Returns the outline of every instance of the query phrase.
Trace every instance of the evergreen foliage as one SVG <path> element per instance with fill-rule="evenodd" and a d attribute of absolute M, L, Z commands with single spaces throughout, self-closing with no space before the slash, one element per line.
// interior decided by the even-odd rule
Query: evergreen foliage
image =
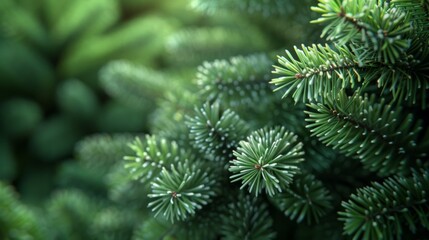
<path fill-rule="evenodd" d="M 24 0 L 0 2 L 6 10 L 17 7 L 18 12 L 1 15 L 9 29 L 1 28 L 0 41 L 8 42 L 0 50 L 1 72 L 10 79 L 24 80 L 4 59 L 13 56 L 10 45 L 23 57 L 13 61 L 29 68 L 34 76 L 34 89 L 50 88 L 56 93 L 57 107 L 47 108 L 42 97 L 31 94 L 1 103 L 0 112 L 30 117 L 13 128 L 7 128 L 15 117 L 2 119 L 0 128 L 9 130 L 0 138 L 0 154 L 13 172 L 16 144 L 24 142 L 23 137 L 30 136 L 28 143 L 35 157 L 47 162 L 71 157 L 60 166 L 52 188 L 57 188 L 45 203 L 29 207 L 18 200 L 9 184 L 18 185 L 25 202 L 33 180 L 41 188 L 46 185 L 42 173 L 31 172 L 17 182 L 0 183 L 0 236 L 9 240 L 30 236 L 34 239 L 231 239 L 426 239 L 429 233 L 429 140 L 427 96 L 429 89 L 429 2 L 413 0 L 319 0 L 311 9 L 308 1 L 202 0 L 159 1 L 111 0 L 107 1 L 95 0 L 85 6 L 84 1 L 68 1 L 64 4 L 49 0 L 40 5 Z M 94 119 L 97 123 L 94 131 L 106 131 L 83 138 L 76 146 L 74 155 L 66 154 L 74 142 L 89 131 L 81 127 Z M 3 85 L 23 94 L 28 91 L 18 84 Z M 104 9 L 92 24 L 88 24 L 95 9 Z M 140 18 L 138 12 L 149 12 L 155 9 L 161 13 Z M 129 21 L 123 22 L 121 10 L 128 9 Z M 100 69 L 98 83 L 92 77 L 94 69 Z M 28 26 L 19 21 L 41 18 Z M 99 68 L 107 55 L 115 59 Z M 185 11 L 185 6 L 194 9 L 181 16 L 176 10 Z M 319 33 L 327 40 L 322 43 L 313 36 Z M 36 221 L 37 214 L 46 214 L 43 221 Z M 68 12 L 63 18 L 58 9 Z M 52 59 L 61 59 L 53 66 Z M 51 83 L 58 78 L 62 84 Z M 283 54 L 278 49 L 290 49 Z"/>
<path fill-rule="evenodd" d="M 231 161 L 231 166 L 228 170 L 235 174 L 231 176 L 233 182 L 241 180 L 242 184 L 241 188 L 249 185 L 249 192 L 260 194 L 261 190 L 265 188 L 266 192 L 271 196 L 275 195 L 276 193 L 288 188 L 288 184 L 292 181 L 293 176 L 299 172 L 298 163 L 303 161 L 302 143 L 298 142 L 296 136 L 281 127 L 277 127 L 270 129 L 262 129 L 252 133 L 248 137 L 245 141 L 240 141 L 238 149 L 234 153 L 235 159 Z"/>
<path fill-rule="evenodd" d="M 322 182 L 318 180 L 312 175 L 307 173 L 299 176 L 284 192 L 272 198 L 273 201 L 284 214 L 290 217 L 291 220 L 295 220 L 299 223 L 306 219 L 309 224 L 313 222 L 319 222 L 320 217 L 326 214 L 332 207 L 331 202 L 332 198 L 328 190 L 324 187 Z"/>
<path fill-rule="evenodd" d="M 375 95 L 368 97 L 353 96 L 347 97 L 343 92 L 334 100 L 325 97 L 326 104 L 318 104 L 312 103 L 308 105 L 312 111 L 308 111 L 309 119 L 306 120 L 311 123 L 307 125 L 319 140 L 348 155 L 352 155 L 361 160 L 365 167 L 373 171 L 377 171 L 382 175 L 387 175 L 397 173 L 399 174 L 410 169 L 410 167 L 422 167 L 423 162 L 427 166 L 427 161 L 421 161 L 426 158 L 426 152 L 421 152 L 415 147 L 419 145 L 417 138 L 423 128 L 420 121 L 416 121 L 412 114 L 404 116 L 398 107 L 394 108 L 392 105 L 386 104 L 383 98 L 379 104 L 375 100 Z M 427 141 L 427 138 L 420 141 Z"/>
<path fill-rule="evenodd" d="M 223 60 L 216 60 L 212 62 L 204 62 L 203 65 L 198 68 L 197 77 L 197 83 L 202 92 L 201 94 L 207 99 L 220 101 L 224 104 L 228 104 L 233 107 L 238 105 L 253 104 L 263 101 L 268 94 L 271 90 L 267 82 L 269 79 L 269 75 L 265 70 L 272 65 L 272 61 L 266 55 L 255 55 L 248 57 L 235 57 L 231 58 L 230 62 Z"/>
<path fill-rule="evenodd" d="M 339 213 L 341 217 L 340 220 L 344 221 L 344 231 L 348 234 L 352 234 L 354 239 L 358 239 L 362 238 L 369 239 L 375 239 L 386 238 L 390 239 L 401 238 L 403 231 L 404 225 L 408 227 L 413 234 L 420 228 L 429 229 L 429 217 L 427 213 L 428 190 L 429 184 L 428 171 L 425 172 L 414 172 L 412 176 L 408 178 L 398 177 L 392 177 L 387 179 L 381 183 L 374 183 L 370 186 L 358 189 L 356 194 L 352 194 L 350 200 L 341 204 L 346 210 Z"/>
<path fill-rule="evenodd" d="M 138 137 L 130 147 L 134 150 L 136 156 L 128 156 L 124 159 L 131 161 L 124 166 L 127 168 L 129 168 L 132 173 L 132 176 L 136 179 L 143 178 L 142 182 L 146 182 L 146 180 L 149 180 L 156 176 L 164 167 L 168 167 L 175 162 L 178 162 L 181 157 L 183 162 L 188 158 L 188 154 L 179 148 L 176 142 L 172 141 L 170 142 L 163 138 L 159 139 L 154 136 L 147 136 L 145 140 L 146 140 L 144 146 L 142 142 Z"/>
<path fill-rule="evenodd" d="M 287 57 L 279 57 L 279 62 L 282 66 L 281 67 L 275 66 L 275 73 L 287 76 L 274 79 L 270 82 L 275 85 L 280 85 L 275 90 L 287 89 L 283 95 L 286 96 L 293 92 L 292 96 L 295 102 L 301 101 L 303 102 L 323 99 L 324 94 L 329 95 L 331 94 L 336 95 L 340 90 L 355 87 L 356 82 L 360 82 L 360 76 L 353 67 L 359 67 L 358 62 L 354 61 L 353 53 L 346 48 L 337 47 L 337 50 L 333 49 L 327 45 L 314 45 L 311 47 L 302 46 L 302 50 L 295 47 L 295 52 L 299 59 L 295 59 L 289 51 L 286 51 Z"/>
<path fill-rule="evenodd" d="M 287 51 L 288 58 L 281 57 L 279 63 L 283 66 L 275 68 L 277 73 L 285 76 L 274 79 L 272 83 L 279 85 L 278 89 L 292 85 L 286 92 L 286 95 L 295 88 L 293 95 L 296 101 L 301 95 L 311 101 L 316 91 L 327 93 L 341 89 L 359 88 L 362 92 L 371 86 L 377 86 L 384 95 L 390 93 L 392 101 L 409 101 L 415 104 L 419 100 L 422 107 L 426 107 L 428 56 L 427 31 L 428 27 L 427 16 L 421 5 L 412 1 L 360 1 L 358 5 L 352 1 L 320 1 L 318 6 L 311 9 L 323 15 L 312 23 L 329 23 L 324 29 L 322 36 L 327 35 L 327 39 L 340 46 L 336 50 L 329 47 L 319 47 L 308 48 L 303 46 L 303 50 L 295 49 L 299 59 L 297 60 Z M 319 73 L 320 77 L 326 74 L 328 81 L 317 81 Z M 359 81 L 363 82 L 357 86 L 354 85 Z M 334 81 L 338 77 L 342 81 Z"/>
<path fill-rule="evenodd" d="M 193 215 L 197 209 L 200 209 L 209 202 L 210 198 L 215 194 L 213 188 L 216 182 L 212 180 L 207 172 L 203 172 L 198 164 L 192 164 L 188 162 L 179 162 L 176 167 L 172 165 L 168 172 L 164 167 L 159 175 L 160 176 L 151 183 L 152 193 L 147 196 L 154 199 L 147 206 L 152 208 L 152 210 L 156 212 L 155 216 L 161 213 L 168 219 L 174 221 L 175 219 L 180 220 L 186 219 L 189 215 Z"/>
<path fill-rule="evenodd" d="M 205 103 L 201 109 L 195 109 L 195 117 L 191 118 L 186 122 L 189 129 L 189 135 L 195 148 L 199 150 L 202 154 L 206 154 L 214 160 L 219 160 L 228 161 L 232 156 L 232 152 L 236 147 L 239 141 L 246 134 L 248 130 L 244 121 L 234 112 L 229 109 L 223 110 L 220 109 L 220 105 L 216 103 L 212 105 Z"/>
<path fill-rule="evenodd" d="M 85 138 L 80 140 L 75 149 L 76 156 L 82 164 L 84 166 L 89 169 L 93 169 L 102 172 L 109 172 L 113 165 L 123 158 L 123 155 L 125 155 L 132 152 L 132 151 L 125 143 L 129 142 L 133 140 L 133 136 L 130 134 L 117 134 L 113 135 L 101 134 L 96 134 Z"/>
<path fill-rule="evenodd" d="M 254 239 L 258 240 L 267 239 L 275 239 L 276 233 L 272 231 L 272 227 L 273 221 L 268 212 L 268 207 L 265 203 L 261 202 L 256 198 L 249 196 L 240 195 L 236 202 L 231 203 L 227 205 L 227 211 L 225 215 L 223 215 L 223 222 L 229 224 L 223 224 L 221 230 L 224 239 Z"/>

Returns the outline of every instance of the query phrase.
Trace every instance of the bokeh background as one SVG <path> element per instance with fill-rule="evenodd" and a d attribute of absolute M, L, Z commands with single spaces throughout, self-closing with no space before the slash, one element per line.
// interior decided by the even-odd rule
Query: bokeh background
<path fill-rule="evenodd" d="M 162 118 L 181 118 L 174 108 L 169 110 L 170 117 L 160 110 L 171 97 L 171 92 L 185 90 L 193 94 L 196 68 L 205 61 L 267 51 L 273 56 L 294 45 L 320 41 L 318 27 L 309 24 L 312 14 L 309 7 L 316 1 L 287 1 L 273 0 L 270 8 L 261 8 L 261 1 L 250 0 L 238 1 L 158 0 L 0 0 L 0 138 L 0 209 L 13 208 L 13 211 L 0 213 L 0 239 L 10 237 L 10 226 L 18 226 L 11 239 L 23 239 L 31 235 L 35 239 L 121 239 L 138 238 L 135 228 L 142 221 L 132 212 L 146 207 L 130 203 L 139 193 L 125 180 L 121 159 L 130 150 L 122 143 L 132 139 L 131 135 L 148 133 L 153 129 L 163 129 Z M 49 229 L 53 222 L 61 223 L 57 230 Z"/>

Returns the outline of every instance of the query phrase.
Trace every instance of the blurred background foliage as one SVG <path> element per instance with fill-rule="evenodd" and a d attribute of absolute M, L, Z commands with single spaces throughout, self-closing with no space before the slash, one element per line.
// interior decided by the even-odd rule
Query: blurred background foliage
<path fill-rule="evenodd" d="M 272 57 L 295 44 L 319 42 L 317 26 L 308 25 L 312 15 L 309 8 L 316 1 L 279 1 L 265 6 L 259 1 L 235 1 L 157 0 L 0 0 L 0 182 L 0 239 L 140 239 L 138 230 L 152 226 L 162 228 L 162 224 L 151 221 L 142 224 L 147 209 L 142 204 L 143 189 L 130 180 L 123 168 L 121 160 L 130 150 L 126 143 L 132 140 L 130 134 L 154 132 L 162 136 L 170 134 L 168 128 L 183 118 L 195 102 L 195 74 L 198 66 L 205 61 L 260 52 L 272 52 Z M 185 136 L 177 136 L 178 141 Z"/>

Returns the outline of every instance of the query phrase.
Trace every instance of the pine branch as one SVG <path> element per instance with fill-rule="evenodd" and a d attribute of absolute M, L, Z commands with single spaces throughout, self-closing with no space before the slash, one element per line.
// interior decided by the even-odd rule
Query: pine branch
<path fill-rule="evenodd" d="M 221 235 L 222 224 L 224 224 L 222 215 L 225 215 L 225 206 L 229 203 L 227 199 L 231 196 L 225 196 L 220 195 L 213 199 L 202 211 L 198 211 L 194 216 L 186 221 L 180 222 L 180 228 L 176 232 L 177 239 L 197 239 L 212 240 L 219 239 L 220 233 Z"/>
<path fill-rule="evenodd" d="M 374 62 L 366 75 L 363 85 L 368 86 L 371 84 L 377 84 L 377 88 L 381 89 L 381 94 L 388 96 L 391 95 L 393 103 L 399 104 L 404 101 L 407 101 L 414 105 L 420 100 L 421 108 L 425 110 L 427 103 L 427 92 L 429 88 L 429 46 L 427 42 L 423 42 L 417 38 L 411 42 L 411 46 L 407 53 L 393 65 L 387 65 Z"/>
<path fill-rule="evenodd" d="M 257 198 L 249 196 L 240 195 L 237 201 L 231 203 L 226 206 L 226 214 L 222 215 L 222 225 L 221 232 L 225 240 L 245 239 L 260 240 L 267 240 L 276 238 L 276 234 L 272 229 L 273 221 L 268 212 L 268 206 Z"/>
<path fill-rule="evenodd" d="M 286 52 L 287 57 L 278 57 L 280 66 L 275 66 L 274 74 L 285 75 L 274 79 L 270 82 L 278 87 L 274 91 L 285 89 L 284 97 L 291 94 L 296 103 L 302 99 L 303 102 L 322 99 L 328 93 L 336 94 L 343 89 L 355 87 L 356 83 L 361 81 L 360 74 L 355 70 L 361 65 L 351 51 L 345 47 L 336 46 L 336 49 L 332 49 L 327 45 L 323 46 L 319 44 L 308 47 L 302 46 L 302 50 L 295 47 L 295 51 L 299 59 L 295 59 L 289 51 Z"/>
<path fill-rule="evenodd" d="M 414 172 L 412 177 L 408 178 L 398 177 L 391 177 L 381 183 L 373 183 L 371 186 L 358 189 L 356 194 L 352 194 L 350 200 L 342 203 L 345 211 L 339 212 L 340 220 L 344 222 L 344 233 L 353 236 L 353 239 L 400 239 L 406 225 L 413 232 L 422 227 L 429 231 L 429 216 L 427 213 L 429 209 L 428 199 L 429 187 L 429 174 L 427 170 L 423 170 L 420 172 Z"/>
<path fill-rule="evenodd" d="M 311 130 L 313 136 L 317 136 L 322 142 L 346 154 L 360 159 L 365 167 L 382 175 L 387 175 L 397 173 L 404 173 L 408 170 L 410 166 L 415 166 L 426 160 L 427 155 L 423 152 L 418 152 L 416 148 L 418 144 L 417 137 L 422 129 L 421 122 L 415 120 L 412 114 L 402 117 L 400 109 L 386 104 L 384 100 L 377 103 L 374 95 L 369 98 L 363 98 L 358 96 L 348 97 L 342 92 L 336 99 L 327 99 L 326 104 L 309 104 L 311 111 L 305 111 L 309 115 L 307 127 Z"/>
<path fill-rule="evenodd" d="M 314 222 L 318 223 L 320 218 L 326 214 L 332 207 L 331 202 L 332 202 L 332 198 L 328 190 L 323 186 L 322 182 L 318 180 L 311 174 L 306 173 L 304 174 L 298 175 L 285 191 L 271 198 L 271 199 L 285 215 L 290 217 L 291 220 L 295 220 L 299 223 L 306 219 L 308 224 Z"/>
<path fill-rule="evenodd" d="M 202 93 L 203 99 L 216 100 L 228 106 L 234 107 L 240 105 L 254 105 L 264 100 L 271 91 L 270 87 L 268 83 L 269 77 L 267 73 L 271 67 L 272 61 L 265 55 L 253 55 L 246 57 L 232 57 L 229 61 L 223 60 L 216 60 L 212 62 L 205 62 L 198 68 L 197 77 L 197 83 Z"/>
<path fill-rule="evenodd" d="M 143 142 L 138 137 L 130 146 L 136 155 L 132 156 L 125 156 L 124 159 L 126 161 L 125 168 L 129 169 L 131 176 L 135 179 L 139 179 L 142 183 L 147 183 L 151 180 L 159 175 L 164 168 L 169 168 L 170 164 L 174 164 L 180 161 L 186 161 L 190 158 L 190 154 L 178 147 L 177 143 L 173 141 L 167 141 L 166 139 L 155 136 L 146 136 Z"/>
<path fill-rule="evenodd" d="M 268 73 L 273 62 L 264 54 L 258 54 L 245 57 L 240 56 L 225 60 L 218 60 L 211 62 L 206 62 L 198 68 L 197 77 L 197 83 L 201 91 L 202 98 L 211 101 L 215 101 L 224 106 L 234 111 L 247 122 L 257 128 L 261 128 L 267 125 L 272 126 L 281 124 L 286 126 L 293 131 L 302 126 L 300 123 L 304 118 L 302 110 L 304 105 L 300 105 L 290 109 L 290 104 L 292 104 L 292 99 L 287 98 L 281 99 L 281 95 L 272 92 L 272 88 L 267 80 L 271 77 Z M 255 119 L 255 115 L 261 116 Z"/>
<path fill-rule="evenodd" d="M 146 196 L 150 193 L 150 188 L 149 184 L 143 184 L 139 181 L 135 181 L 129 173 L 129 170 L 125 168 L 123 164 L 116 164 L 109 172 L 104 178 L 107 186 L 108 186 L 108 199 L 117 205 L 124 207 L 128 210 L 133 211 L 138 211 L 140 215 L 148 216 L 149 212 L 147 208 L 147 202 L 149 202 L 149 198 Z"/>
<path fill-rule="evenodd" d="M 331 22 L 323 31 L 322 36 L 327 35 L 327 39 L 335 41 L 340 45 L 351 43 L 359 45 L 363 44 L 377 55 L 378 61 L 383 62 L 387 64 L 394 63 L 400 58 L 410 45 L 410 40 L 407 38 L 412 29 L 408 15 L 398 9 L 393 7 L 386 1 L 374 0 L 368 0 L 355 2 L 336 0 L 332 1 L 324 0 L 319 0 L 318 7 L 312 7 L 313 11 L 320 13 L 322 17 L 311 22 L 314 23 Z"/>
<path fill-rule="evenodd" d="M 425 0 L 418 1 L 412 0 L 392 0 L 391 3 L 393 7 L 401 8 L 400 10 L 409 14 L 412 16 L 409 20 L 413 29 L 413 34 L 422 37 L 428 34 L 429 28 L 429 1 Z"/>
<path fill-rule="evenodd" d="M 297 136 L 292 133 L 287 131 L 282 127 L 275 127 L 270 129 L 266 128 L 251 133 L 246 140 L 240 141 L 239 146 L 234 153 L 235 159 L 231 161 L 231 165 L 229 169 L 234 175 L 231 176 L 232 182 L 242 181 L 241 189 L 248 186 L 250 192 L 259 195 L 263 188 L 271 196 L 283 191 L 292 181 L 293 176 L 299 172 L 297 164 L 303 160 L 302 143 L 298 141 Z"/>
<path fill-rule="evenodd" d="M 192 143 L 195 147 L 197 149 L 208 158 L 212 160 L 218 160 L 227 161 L 233 158 L 232 153 L 238 143 L 248 132 L 247 124 L 235 113 L 228 109 L 222 111 L 218 103 L 214 103 L 213 105 L 206 103 L 200 109 L 196 108 L 194 117 L 189 117 L 186 123 L 189 128 L 190 138 L 192 139 Z"/>
<path fill-rule="evenodd" d="M 154 239 L 204 239 L 211 240 L 218 239 L 221 229 L 222 221 L 221 217 L 225 212 L 226 201 L 224 196 L 214 198 L 212 202 L 205 206 L 203 210 L 195 212 L 195 215 L 189 217 L 184 221 L 176 222 L 172 223 L 160 218 L 151 218 L 145 219 L 135 232 L 133 239 L 137 240 Z"/>
<path fill-rule="evenodd" d="M 176 220 L 184 220 L 195 214 L 196 210 L 198 210 L 209 203 L 211 199 L 215 194 L 216 181 L 210 176 L 208 172 L 203 172 L 202 164 L 198 162 L 192 163 L 187 161 L 183 162 L 180 162 L 175 165 L 171 165 L 170 169 L 163 168 L 158 178 L 151 182 L 152 193 L 147 196 L 154 199 L 147 205 L 155 212 L 155 216 L 161 214 L 167 219 L 173 222 Z"/>
<path fill-rule="evenodd" d="M 321 101 L 327 93 L 335 95 L 342 90 L 345 89 L 364 91 L 371 86 L 375 85 L 380 89 L 382 94 L 386 96 L 390 94 L 393 102 L 409 101 L 416 104 L 418 98 L 421 98 L 422 108 L 426 108 L 426 92 L 429 88 L 429 75 L 428 71 L 429 67 L 429 48 L 427 43 L 423 43 L 420 39 L 415 39 L 408 50 L 407 54 L 393 64 L 387 64 L 380 62 L 363 46 L 358 47 L 351 45 L 350 48 L 343 46 L 336 46 L 336 49 L 332 49 L 328 46 L 314 45 L 311 47 L 302 46 L 302 50 L 295 48 L 298 59 L 295 59 L 289 51 L 286 52 L 287 57 L 279 57 L 279 64 L 282 66 L 275 66 L 274 74 L 284 75 L 274 79 L 270 82 L 278 87 L 274 91 L 285 89 L 283 97 L 291 95 L 296 103 L 302 99 L 303 102 L 316 100 Z"/>
<path fill-rule="evenodd" d="M 194 108 L 198 103 L 197 95 L 190 91 L 179 88 L 165 93 L 165 98 L 159 100 L 159 108 L 154 112 L 151 124 L 152 133 L 160 137 L 175 141 L 177 142 L 179 146 L 186 148 L 191 148 L 191 141 L 189 137 L 189 130 L 185 122 L 186 115 L 190 115 L 194 112 Z"/>

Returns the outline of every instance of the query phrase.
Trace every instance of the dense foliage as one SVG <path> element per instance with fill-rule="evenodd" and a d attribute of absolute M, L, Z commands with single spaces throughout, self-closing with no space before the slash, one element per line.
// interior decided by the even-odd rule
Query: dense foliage
<path fill-rule="evenodd" d="M 100 84 L 111 97 L 129 106 L 142 109 L 146 115 L 145 125 L 139 133 L 97 134 L 81 140 L 75 150 L 76 161 L 65 162 L 58 174 L 58 189 L 43 206 L 27 206 L 20 202 L 7 183 L 0 186 L 0 219 L 0 238 L 17 239 L 22 236 L 38 239 L 337 239 L 422 239 L 429 235 L 429 131 L 428 127 L 429 55 L 429 2 L 412 0 L 340 0 L 312 2 L 277 0 L 270 1 L 240 0 L 221 1 L 193 0 L 186 2 L 191 14 L 169 33 L 156 65 L 137 59 L 111 61 L 99 71 Z M 22 104 L 32 115 L 31 121 L 40 119 L 33 104 Z M 89 61 L 91 54 L 81 51 L 78 59 Z M 125 125 L 132 121 L 133 113 L 125 113 Z M 47 214 L 43 221 L 35 221 L 36 214 Z M 30 131 L 25 123 L 18 132 Z M 147 48 L 153 50 L 155 46 L 148 44 Z M 69 85 L 81 83 L 70 80 Z M 74 68 L 62 67 L 67 72 Z M 57 229 L 49 228 L 55 222 Z M 6 139 L 4 146 L 11 146 Z"/>

